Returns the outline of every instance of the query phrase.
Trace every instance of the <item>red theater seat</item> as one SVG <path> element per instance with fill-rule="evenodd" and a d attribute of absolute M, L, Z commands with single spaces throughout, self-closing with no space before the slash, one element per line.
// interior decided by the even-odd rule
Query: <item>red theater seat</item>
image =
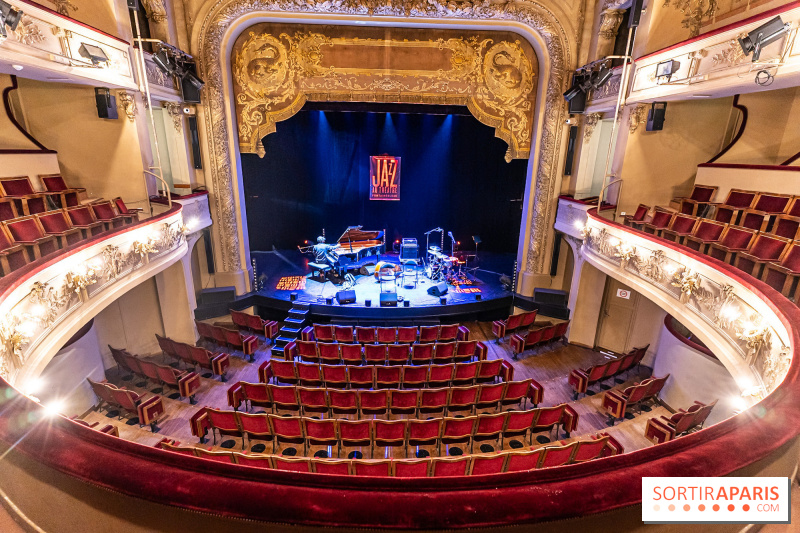
<path fill-rule="evenodd" d="M 800 279 L 800 245 L 797 243 L 791 243 L 786 249 L 778 262 L 770 262 L 765 265 L 761 275 L 761 280 L 780 292 L 787 297 L 798 303 L 798 279 Z"/>
<path fill-rule="evenodd" d="M 737 253 L 746 251 L 751 245 L 757 234 L 755 230 L 734 226 L 728 226 L 724 232 L 718 243 L 710 243 L 706 250 L 707 255 L 729 264 L 733 264 Z"/>
<path fill-rule="evenodd" d="M 139 215 L 144 209 L 138 208 L 131 208 L 127 207 L 125 203 L 121 197 L 115 197 L 113 201 L 118 213 L 126 219 L 126 223 L 131 223 L 139 221 Z"/>
<path fill-rule="evenodd" d="M 778 215 L 775 219 L 774 223 L 770 231 L 774 235 L 792 240 L 800 239 L 800 217 L 796 217 L 789 215 Z"/>
<path fill-rule="evenodd" d="M 334 338 L 336 342 L 341 343 L 351 343 L 355 342 L 355 338 L 354 334 L 353 327 L 349 326 L 340 326 L 336 325 L 334 328 Z"/>
<path fill-rule="evenodd" d="M 59 206 L 62 208 L 74 207 L 80 205 L 80 196 L 85 195 L 86 188 L 78 188 L 68 187 L 63 177 L 59 174 L 49 174 L 45 175 L 38 175 L 46 191 L 50 193 L 57 193 L 50 196 L 59 200 Z"/>
<path fill-rule="evenodd" d="M 662 231 L 670 226 L 672 219 L 676 214 L 672 212 L 659 207 L 656 207 L 650 221 L 643 224 L 642 229 L 644 232 L 660 236 Z"/>
<path fill-rule="evenodd" d="M 758 192 L 739 189 L 731 189 L 725 202 L 718 204 L 712 204 L 717 208 L 713 219 L 719 222 L 731 224 L 737 224 L 741 211 L 752 208 L 758 196 Z"/>
<path fill-rule="evenodd" d="M 684 237 L 683 245 L 687 247 L 705 254 L 709 245 L 718 242 L 728 225 L 724 223 L 712 221 L 707 219 L 700 219 L 698 223 L 691 234 Z"/>
<path fill-rule="evenodd" d="M 634 227 L 638 229 L 640 228 L 648 213 L 650 209 L 650 207 L 644 204 L 639 204 L 635 212 L 631 215 L 627 215 L 623 216 L 623 223 L 628 226 Z"/>
<path fill-rule="evenodd" d="M 49 196 L 57 195 L 57 193 L 39 192 L 35 190 L 27 176 L 0 178 L 0 191 L 3 197 L 11 198 L 15 203 L 17 213 L 26 216 L 44 212 L 48 210 L 47 200 Z"/>
<path fill-rule="evenodd" d="M 27 251 L 29 261 L 34 261 L 54 252 L 58 249 L 56 239 L 52 236 L 46 234 L 42 226 L 35 216 L 28 216 L 1 223 L 7 228 L 15 243 L 23 245 Z"/>
<path fill-rule="evenodd" d="M 704 204 L 709 204 L 717 191 L 718 187 L 705 185 L 695 184 L 690 197 L 678 197 L 673 199 L 673 202 L 679 203 L 681 207 L 681 213 L 696 216 Z"/>
<path fill-rule="evenodd" d="M 46 234 L 56 238 L 58 242 L 58 247 L 63 249 L 72 244 L 75 244 L 83 239 L 82 231 L 78 228 L 74 228 L 64 210 L 54 210 L 49 212 L 36 215 L 40 224 L 44 230 Z"/>
<path fill-rule="evenodd" d="M 791 242 L 787 239 L 767 234 L 758 234 L 746 252 L 743 251 L 738 253 L 733 264 L 737 268 L 756 278 L 760 278 L 764 265 L 770 262 L 779 262 L 784 252 Z"/>
<path fill-rule="evenodd" d="M 716 400 L 708 405 L 697 401 L 686 410 L 681 409 L 669 417 L 664 416 L 649 418 L 645 431 L 645 436 L 650 440 L 656 444 L 666 442 L 682 435 L 696 429 L 701 429 L 705 421 L 716 403 Z"/>
<path fill-rule="evenodd" d="M 85 206 L 77 206 L 79 207 L 68 208 L 67 213 L 73 226 L 82 230 L 84 238 L 100 234 L 104 229 L 104 223 L 96 219 L 91 209 Z"/>
<path fill-rule="evenodd" d="M 14 200 L 10 198 L 0 198 L 0 221 L 4 221 L 13 219 L 19 217 Z"/>
<path fill-rule="evenodd" d="M 2 268 L 2 275 L 6 275 L 26 265 L 28 261 L 26 251 L 24 246 L 20 244 L 16 244 L 11 237 L 8 230 L 5 226 L 0 225 L 0 268 Z"/>
<path fill-rule="evenodd" d="M 106 201 L 91 204 L 90 207 L 97 220 L 102 222 L 106 230 L 121 227 L 130 222 L 130 220 L 116 212 L 111 202 Z"/>
<path fill-rule="evenodd" d="M 684 237 L 692 234 L 694 229 L 697 224 L 699 219 L 690 215 L 676 214 L 672 219 L 668 227 L 662 230 L 661 235 L 664 239 L 681 244 L 682 244 Z"/>

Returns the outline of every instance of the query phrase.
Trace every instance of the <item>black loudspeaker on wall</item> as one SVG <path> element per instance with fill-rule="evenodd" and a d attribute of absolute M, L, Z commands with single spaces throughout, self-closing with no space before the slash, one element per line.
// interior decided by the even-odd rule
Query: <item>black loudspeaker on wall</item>
<path fill-rule="evenodd" d="M 643 10 L 644 0 L 632 0 L 632 4 L 631 4 L 628 22 L 628 27 L 631 28 L 637 27 L 640 23 L 641 15 Z"/>
<path fill-rule="evenodd" d="M 428 294 L 435 296 L 440 296 L 446 294 L 448 290 L 446 283 L 440 282 L 428 288 Z"/>
<path fill-rule="evenodd" d="M 578 94 L 568 102 L 568 114 L 580 114 L 584 113 L 586 106 L 586 102 L 587 96 L 586 92 L 582 91 Z"/>
<path fill-rule="evenodd" d="M 397 307 L 398 303 L 397 294 L 395 293 L 380 293 L 380 307 Z"/>
<path fill-rule="evenodd" d="M 118 119 L 118 114 L 115 96 L 111 95 L 110 90 L 106 88 L 95 88 L 96 104 L 99 118 L 108 119 Z"/>
<path fill-rule="evenodd" d="M 191 114 L 188 118 L 188 124 L 192 153 L 193 168 L 198 169 L 202 169 L 202 160 L 200 150 L 197 116 Z"/>
<path fill-rule="evenodd" d="M 180 80 L 183 101 L 189 103 L 201 103 L 201 95 L 200 90 L 190 82 L 188 76 L 182 76 Z M 188 64 L 183 67 L 187 72 L 195 76 L 196 76 L 196 68 L 194 64 Z"/>
<path fill-rule="evenodd" d="M 354 290 L 345 290 L 337 292 L 336 296 L 337 302 L 341 305 L 355 303 L 356 301 L 356 295 Z"/>
<path fill-rule="evenodd" d="M 646 124 L 646 131 L 659 131 L 663 130 L 664 125 L 667 102 L 653 102 L 649 111 Z"/>
<path fill-rule="evenodd" d="M 575 143 L 577 138 L 578 128 L 577 126 L 570 126 L 569 134 L 568 147 L 565 162 L 564 175 L 572 175 L 574 154 L 575 150 Z"/>

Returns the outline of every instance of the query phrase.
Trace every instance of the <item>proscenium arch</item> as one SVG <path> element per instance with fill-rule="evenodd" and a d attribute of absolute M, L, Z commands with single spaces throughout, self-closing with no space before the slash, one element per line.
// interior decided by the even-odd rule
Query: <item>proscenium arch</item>
<path fill-rule="evenodd" d="M 375 26 L 435 27 L 513 31 L 531 43 L 539 61 L 540 73 L 534 122 L 534 140 L 528 166 L 518 257 L 520 269 L 531 274 L 543 272 L 550 257 L 545 253 L 552 238 L 552 227 L 556 204 L 555 192 L 560 179 L 558 168 L 559 148 L 564 135 L 562 125 L 565 108 L 561 95 L 565 81 L 566 66 L 574 62 L 567 32 L 555 14 L 540 3 L 495 4 L 474 8 L 470 5 L 452 11 L 440 0 L 436 4 L 420 2 L 413 5 L 379 6 L 374 17 L 366 4 L 336 4 L 283 2 L 277 3 L 260 0 L 231 0 L 217 5 L 206 4 L 197 18 L 203 22 L 194 26 L 192 39 L 194 55 L 199 59 L 200 74 L 206 82 L 205 101 L 201 112 L 207 141 L 206 162 L 211 174 L 210 182 L 214 194 L 219 253 L 223 269 L 228 272 L 249 269 L 245 259 L 249 255 L 245 209 L 242 202 L 243 188 L 234 103 L 228 96 L 234 94 L 230 61 L 234 42 L 246 28 L 261 22 L 289 22 L 343 25 L 368 24 Z"/>

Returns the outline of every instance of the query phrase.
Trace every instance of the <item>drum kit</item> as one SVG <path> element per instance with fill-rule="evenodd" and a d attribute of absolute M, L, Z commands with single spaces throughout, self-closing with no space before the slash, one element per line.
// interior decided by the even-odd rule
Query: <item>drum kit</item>
<path fill-rule="evenodd" d="M 443 242 L 444 232 L 442 228 L 436 228 L 426 233 L 427 241 L 427 254 L 426 259 L 425 274 L 430 280 L 438 282 L 443 281 L 450 283 L 465 277 L 461 270 L 462 262 L 455 255 L 455 240 L 451 232 L 447 232 L 452 241 L 451 252 L 449 255 L 439 246 L 430 244 L 430 234 L 436 232 L 442 233 L 442 246 Z"/>

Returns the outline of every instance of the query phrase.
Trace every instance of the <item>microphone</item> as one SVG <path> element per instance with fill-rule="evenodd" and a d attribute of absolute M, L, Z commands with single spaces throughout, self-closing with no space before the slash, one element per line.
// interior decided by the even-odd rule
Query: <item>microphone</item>
<path fill-rule="evenodd" d="M 451 231 L 448 231 L 448 236 L 452 239 L 450 240 L 455 240 L 455 239 Z"/>

